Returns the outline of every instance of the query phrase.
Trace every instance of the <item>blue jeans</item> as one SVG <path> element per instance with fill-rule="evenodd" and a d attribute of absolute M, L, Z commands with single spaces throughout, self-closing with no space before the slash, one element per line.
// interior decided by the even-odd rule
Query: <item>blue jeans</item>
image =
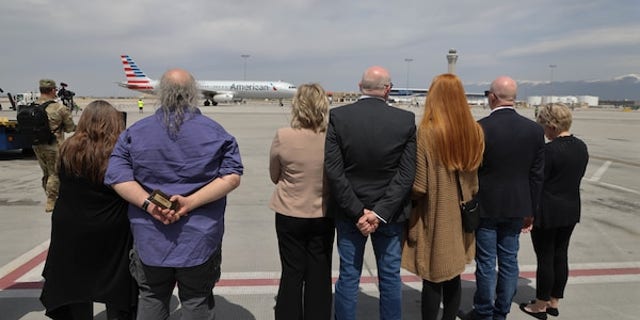
<path fill-rule="evenodd" d="M 400 275 L 402 240 L 405 223 L 399 223 L 385 224 L 381 222 L 379 227 L 371 236 L 378 272 L 378 277 L 380 294 L 379 309 L 381 320 L 394 320 L 402 318 L 401 298 L 402 294 L 401 290 L 402 286 Z M 335 285 L 335 320 L 356 320 L 356 311 L 365 245 L 368 237 L 364 237 L 353 222 L 342 220 L 336 220 L 337 238 L 337 246 L 340 259 L 340 270 L 338 279 Z"/>
<path fill-rule="evenodd" d="M 519 249 L 519 236 L 523 223 L 523 218 L 481 218 L 479 227 L 476 231 L 476 273 L 476 291 L 474 297 L 474 310 L 477 320 L 500 320 L 505 319 L 510 310 L 513 297 L 515 296 L 519 274 L 517 254 Z M 495 269 L 497 260 L 498 266 L 497 280 Z"/>

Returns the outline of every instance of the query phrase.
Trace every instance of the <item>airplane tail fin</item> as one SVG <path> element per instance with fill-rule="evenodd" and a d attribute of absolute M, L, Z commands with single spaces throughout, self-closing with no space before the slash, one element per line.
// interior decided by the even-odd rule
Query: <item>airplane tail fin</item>
<path fill-rule="evenodd" d="M 154 89 L 151 83 L 151 79 L 144 74 L 144 73 L 129 55 L 121 55 L 121 61 L 122 61 L 127 82 L 121 85 L 129 89 L 143 91 L 150 91 Z"/>

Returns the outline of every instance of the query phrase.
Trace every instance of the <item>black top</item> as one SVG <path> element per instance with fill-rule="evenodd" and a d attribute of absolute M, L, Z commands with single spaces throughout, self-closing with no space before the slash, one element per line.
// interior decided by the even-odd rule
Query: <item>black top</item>
<path fill-rule="evenodd" d="M 545 145 L 545 175 L 542 200 L 542 209 L 535 215 L 534 226 L 544 228 L 550 228 L 574 225 L 579 222 L 581 205 L 579 188 L 581 180 L 585 173 L 589 157 L 586 144 L 579 139 L 572 136 L 558 137 Z"/>
<path fill-rule="evenodd" d="M 49 314 L 56 309 L 69 303 L 94 302 L 108 303 L 116 309 L 128 312 L 137 299 L 137 287 L 129 272 L 129 260 L 128 255 L 133 243 L 127 212 L 128 204 L 110 188 L 102 184 L 96 185 L 83 178 L 69 176 L 61 167 L 59 196 L 52 214 L 52 222 L 51 241 L 43 273 L 45 280 L 40 299 Z"/>

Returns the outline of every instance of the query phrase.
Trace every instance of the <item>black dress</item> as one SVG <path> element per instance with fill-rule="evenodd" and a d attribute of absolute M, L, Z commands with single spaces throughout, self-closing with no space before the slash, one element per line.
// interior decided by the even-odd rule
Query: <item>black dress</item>
<path fill-rule="evenodd" d="M 129 312 L 137 301 L 137 286 L 129 272 L 129 259 L 128 255 L 133 243 L 127 212 L 128 204 L 110 188 L 102 184 L 94 184 L 84 178 L 67 175 L 63 167 L 59 171 L 60 179 L 59 195 L 52 216 L 51 241 L 43 273 L 45 280 L 40 299 L 45 307 L 48 315 L 63 306 L 76 303 L 101 302 L 118 311 Z"/>

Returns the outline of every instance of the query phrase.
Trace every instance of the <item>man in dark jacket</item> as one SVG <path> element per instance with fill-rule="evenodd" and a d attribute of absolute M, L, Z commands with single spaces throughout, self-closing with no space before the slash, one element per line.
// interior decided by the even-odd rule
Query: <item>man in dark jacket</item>
<path fill-rule="evenodd" d="M 519 248 L 519 232 L 530 230 L 534 212 L 538 209 L 544 174 L 544 134 L 542 128 L 536 123 L 518 114 L 513 107 L 516 99 L 517 85 L 513 79 L 502 75 L 492 82 L 490 90 L 486 92 L 491 110 L 490 115 L 480 120 L 485 136 L 485 148 L 482 165 L 478 170 L 479 186 L 479 200 L 484 209 L 480 217 L 480 224 L 476 232 L 476 291 L 474 297 L 474 310 L 464 318 L 470 319 L 491 320 L 505 319 L 510 310 L 512 300 L 516 292 L 519 273 L 517 255 Z M 496 278 L 496 259 L 498 264 L 498 274 Z"/>
<path fill-rule="evenodd" d="M 410 212 L 410 192 L 415 174 L 416 144 L 415 114 L 389 106 L 386 101 L 392 86 L 388 72 L 383 68 L 375 66 L 366 70 L 359 85 L 363 95 L 357 102 L 331 110 L 325 148 L 325 168 L 331 193 L 327 214 L 334 216 L 337 230 L 337 242 L 340 259 L 340 272 L 335 291 L 335 319 L 355 319 L 359 282 L 361 274 L 365 244 L 370 234 L 375 253 L 380 287 L 380 319 L 401 319 L 401 288 L 400 269 L 402 240 L 404 224 Z"/>

